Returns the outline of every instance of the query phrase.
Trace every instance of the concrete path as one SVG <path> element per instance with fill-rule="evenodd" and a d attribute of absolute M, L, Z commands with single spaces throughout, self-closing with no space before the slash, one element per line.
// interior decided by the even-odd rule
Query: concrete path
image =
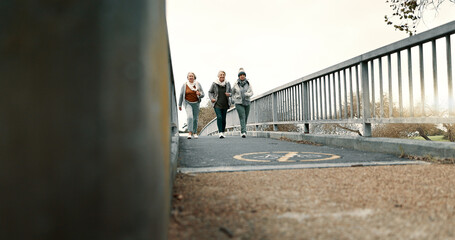
<path fill-rule="evenodd" d="M 406 159 L 393 155 L 380 153 L 364 152 L 348 149 L 317 145 L 304 144 L 267 138 L 258 138 L 252 137 L 242 138 L 238 136 L 228 136 L 223 139 L 212 136 L 207 136 L 196 139 L 187 139 L 184 137 L 180 137 L 179 161 L 178 172 L 189 173 L 224 172 L 287 169 L 312 168 L 345 167 L 408 164 L 426 164 L 425 162 Z"/>

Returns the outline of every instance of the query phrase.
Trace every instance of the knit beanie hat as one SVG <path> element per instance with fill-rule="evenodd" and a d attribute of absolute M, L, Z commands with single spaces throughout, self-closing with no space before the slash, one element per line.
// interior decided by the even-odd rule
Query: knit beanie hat
<path fill-rule="evenodd" d="M 246 74 L 243 68 L 240 68 L 238 73 L 238 77 L 242 76 L 240 75 L 245 75 L 246 77 Z"/>

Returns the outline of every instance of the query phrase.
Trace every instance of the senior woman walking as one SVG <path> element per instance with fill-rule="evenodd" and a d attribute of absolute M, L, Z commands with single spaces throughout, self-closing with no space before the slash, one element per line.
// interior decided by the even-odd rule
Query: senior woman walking
<path fill-rule="evenodd" d="M 225 81 L 226 72 L 222 71 L 218 71 L 218 79 L 213 82 L 209 91 L 209 96 L 217 118 L 217 123 L 219 135 L 219 138 L 225 138 L 224 134 L 226 125 L 226 119 L 227 111 L 231 104 L 230 105 L 231 88 L 230 83 Z"/>
<path fill-rule="evenodd" d="M 180 95 L 179 100 L 179 110 L 182 110 L 182 103 L 184 107 L 187 115 L 187 124 L 189 132 L 187 138 L 190 139 L 193 137 L 196 139 L 198 138 L 197 131 L 198 120 L 199 110 L 201 100 L 204 96 L 204 92 L 200 83 L 196 81 L 196 75 L 192 72 L 187 73 L 187 82 L 183 84 Z"/>
<path fill-rule="evenodd" d="M 253 96 L 253 91 L 251 86 L 249 82 L 246 78 L 246 74 L 243 68 L 240 68 L 238 74 L 238 79 L 235 83 L 232 88 L 232 101 L 234 102 L 238 115 L 240 121 L 241 129 L 241 137 L 246 138 L 247 131 L 246 130 L 246 126 L 250 109 L 250 101 L 252 94 Z"/>

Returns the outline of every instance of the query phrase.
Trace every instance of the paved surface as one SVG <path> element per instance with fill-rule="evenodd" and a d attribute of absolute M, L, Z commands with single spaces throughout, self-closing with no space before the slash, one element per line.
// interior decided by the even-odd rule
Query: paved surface
<path fill-rule="evenodd" d="M 196 139 L 186 139 L 186 137 L 181 137 L 180 142 L 178 172 L 187 173 L 221 172 L 242 171 L 282 169 L 316 168 L 339 167 L 366 166 L 408 164 L 427 164 L 424 162 L 405 159 L 389 154 L 365 152 L 347 149 L 298 143 L 267 138 L 258 138 L 252 137 L 242 138 L 238 136 L 229 136 L 223 139 L 212 136 L 207 136 Z"/>

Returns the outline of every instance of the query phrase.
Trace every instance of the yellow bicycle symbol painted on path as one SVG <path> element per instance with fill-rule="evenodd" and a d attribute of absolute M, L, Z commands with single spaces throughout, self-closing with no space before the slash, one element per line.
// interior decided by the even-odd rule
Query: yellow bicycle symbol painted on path
<path fill-rule="evenodd" d="M 234 156 L 233 158 L 239 160 L 243 161 L 260 162 L 300 162 L 319 161 L 323 161 L 332 160 L 340 158 L 340 156 L 333 154 L 327 153 L 305 152 L 280 151 L 279 151 L 272 152 L 260 152 L 246 153 Z"/>

